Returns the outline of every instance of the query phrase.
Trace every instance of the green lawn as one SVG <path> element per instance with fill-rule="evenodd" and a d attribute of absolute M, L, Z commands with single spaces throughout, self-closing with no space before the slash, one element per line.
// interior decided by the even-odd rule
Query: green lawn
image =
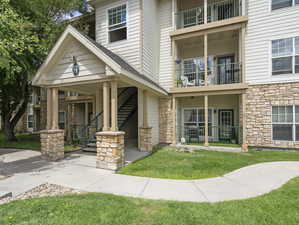
<path fill-rule="evenodd" d="M 40 135 L 38 134 L 17 134 L 16 136 L 18 140 L 17 142 L 6 142 L 4 139 L 4 135 L 0 133 L 0 148 L 6 148 L 25 149 L 36 150 L 40 150 L 41 147 L 40 142 Z M 65 145 L 65 151 L 70 151 L 76 147 L 77 146 L 69 145 Z"/>
<path fill-rule="evenodd" d="M 157 150 L 156 152 L 144 159 L 128 165 L 120 170 L 119 173 L 128 175 L 159 178 L 180 179 L 194 179 L 216 177 L 246 166 L 262 162 L 281 161 L 299 161 L 299 152 L 275 151 L 259 151 L 251 150 L 246 153 L 238 153 L 218 152 L 201 150 L 194 153 L 182 153 L 173 151 L 173 148 L 166 147 Z"/>
<path fill-rule="evenodd" d="M 210 204 L 211 203 L 186 203 L 170 201 L 160 201 L 146 200 L 102 194 L 92 194 L 72 195 L 61 197 L 55 197 L 12 202 L 8 204 L 0 206 L 0 225 L 108 225 L 295 225 L 299 224 L 299 177 L 292 180 L 280 189 L 272 192 L 266 195 L 251 199 Z"/>

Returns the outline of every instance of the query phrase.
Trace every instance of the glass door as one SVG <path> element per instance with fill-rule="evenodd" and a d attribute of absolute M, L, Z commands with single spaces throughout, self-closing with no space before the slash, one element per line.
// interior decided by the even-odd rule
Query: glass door
<path fill-rule="evenodd" d="M 232 110 L 219 110 L 219 141 L 231 141 L 234 135 L 233 127 L 234 123 L 234 115 L 233 117 L 234 111 Z"/>
<path fill-rule="evenodd" d="M 218 60 L 218 84 L 232 84 L 233 82 L 234 72 L 233 65 L 234 61 L 234 57 L 232 56 L 226 56 L 224 57 L 219 57 Z"/>

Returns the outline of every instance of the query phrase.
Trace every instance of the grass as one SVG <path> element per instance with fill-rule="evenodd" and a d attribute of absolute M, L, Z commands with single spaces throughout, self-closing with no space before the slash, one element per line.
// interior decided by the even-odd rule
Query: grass
<path fill-rule="evenodd" d="M 238 144 L 234 144 L 226 142 L 209 142 L 209 145 L 212 146 L 216 146 L 227 147 L 240 148 L 240 145 Z M 188 143 L 187 145 L 202 146 L 205 144 L 203 143 Z"/>
<path fill-rule="evenodd" d="M 299 161 L 299 152 L 275 151 L 261 151 L 251 150 L 246 153 L 240 153 L 218 152 L 201 150 L 190 153 L 175 152 L 173 148 L 165 147 L 158 150 L 151 155 L 142 160 L 133 163 L 121 169 L 118 173 L 123 174 L 137 176 L 158 178 L 179 179 L 194 179 L 207 178 L 221 176 L 227 173 L 246 166 L 263 162 L 280 161 Z"/>
<path fill-rule="evenodd" d="M 18 140 L 19 141 L 13 142 L 6 142 L 3 134 L 0 133 L 0 148 L 5 148 L 24 149 L 37 150 L 39 151 L 41 147 L 39 134 L 17 134 L 16 136 Z M 72 150 L 77 147 L 73 145 L 65 145 L 65 151 L 70 151 Z"/>
<path fill-rule="evenodd" d="M 170 201 L 161 201 L 147 200 L 124 197 L 102 194 L 93 194 L 71 195 L 67 196 L 25 200 L 26 201 L 17 201 L 4 205 L 0 205 L 0 225 L 52 225 L 56 224 L 63 225 L 168 225 L 274 225 L 295 225 L 299 224 L 299 178 L 295 178 L 280 189 L 274 191 L 266 195 L 251 199 L 236 201 L 230 201 L 218 203 L 186 203 Z"/>

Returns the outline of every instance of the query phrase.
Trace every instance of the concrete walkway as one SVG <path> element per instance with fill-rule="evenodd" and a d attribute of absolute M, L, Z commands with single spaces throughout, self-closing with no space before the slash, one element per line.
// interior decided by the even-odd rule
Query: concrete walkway
<path fill-rule="evenodd" d="M 299 176 L 299 162 L 279 162 L 265 163 L 254 165 L 239 169 L 224 176 L 215 178 L 187 181 L 146 178 L 129 176 L 114 174 L 111 172 L 95 168 L 95 155 L 73 154 L 67 156 L 65 160 L 54 163 L 50 163 L 42 160 L 38 152 L 28 151 L 18 151 L 4 154 L 4 167 L 1 168 L 0 174 L 10 176 L 9 178 L 0 180 L 0 193 L 7 193 L 12 192 L 13 195 L 18 195 L 44 183 L 51 183 L 91 192 L 109 193 L 119 195 L 152 199 L 158 199 L 197 202 L 216 202 L 230 200 L 244 199 L 258 196 L 269 192 L 280 187 L 292 178 Z"/>

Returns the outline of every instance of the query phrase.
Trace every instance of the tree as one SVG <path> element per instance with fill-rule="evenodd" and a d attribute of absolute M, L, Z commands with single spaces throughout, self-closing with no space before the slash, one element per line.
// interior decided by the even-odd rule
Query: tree
<path fill-rule="evenodd" d="M 83 0 L 21 0 L 0 0 L 0 110 L 6 141 L 16 141 L 14 129 L 20 119 L 24 114 L 26 110 L 31 92 L 30 80 L 47 55 L 49 51 L 66 25 L 65 19 L 67 15 L 77 11 L 86 12 L 86 5 Z"/>

